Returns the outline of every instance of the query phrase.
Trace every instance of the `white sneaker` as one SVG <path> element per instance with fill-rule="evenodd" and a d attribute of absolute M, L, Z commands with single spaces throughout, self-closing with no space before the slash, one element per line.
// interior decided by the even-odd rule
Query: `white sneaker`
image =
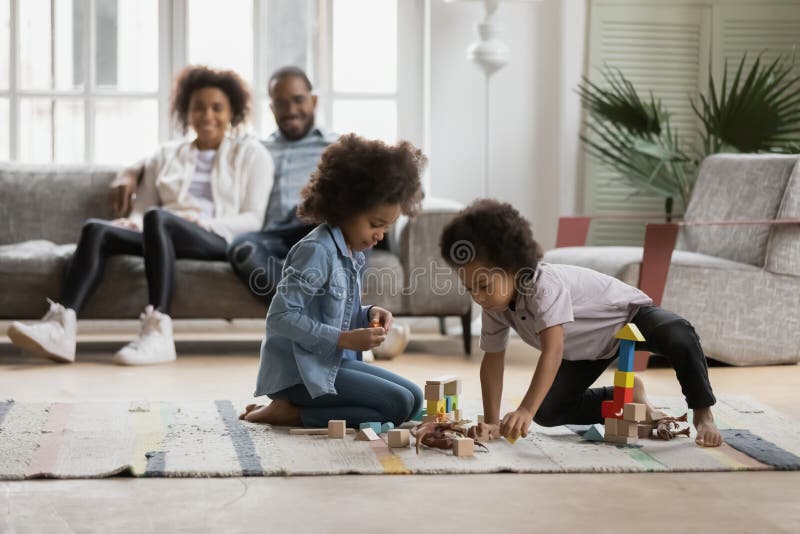
<path fill-rule="evenodd" d="M 171 318 L 167 315 L 154 310 L 153 306 L 148 305 L 140 316 L 141 324 L 140 332 L 137 338 L 118 351 L 113 358 L 114 363 L 122 365 L 146 365 L 170 362 L 177 360 Z"/>
<path fill-rule="evenodd" d="M 66 308 L 48 299 L 51 308 L 38 323 L 26 324 L 16 321 L 11 324 L 7 330 L 7 334 L 13 344 L 36 355 L 43 356 L 57 362 L 71 363 L 75 361 L 76 339 L 76 315 L 74 310 Z"/>
<path fill-rule="evenodd" d="M 375 358 L 380 359 L 391 359 L 403 353 L 407 347 L 410 340 L 410 329 L 407 325 L 394 324 L 388 333 L 384 342 L 373 350 Z"/>
<path fill-rule="evenodd" d="M 362 351 L 362 361 L 365 362 L 373 362 L 375 358 L 372 350 L 365 350 L 367 351 Z"/>

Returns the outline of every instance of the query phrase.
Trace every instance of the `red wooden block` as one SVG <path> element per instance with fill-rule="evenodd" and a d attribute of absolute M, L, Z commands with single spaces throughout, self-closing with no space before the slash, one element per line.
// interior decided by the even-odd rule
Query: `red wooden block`
<path fill-rule="evenodd" d="M 601 407 L 601 414 L 603 418 L 622 419 L 623 413 L 623 405 L 618 405 L 620 406 L 615 405 L 614 401 L 607 400 L 602 402 Z"/>
<path fill-rule="evenodd" d="M 623 407 L 625 404 L 633 402 L 633 388 L 627 388 L 615 386 L 614 389 L 614 399 L 613 401 L 616 406 Z"/>

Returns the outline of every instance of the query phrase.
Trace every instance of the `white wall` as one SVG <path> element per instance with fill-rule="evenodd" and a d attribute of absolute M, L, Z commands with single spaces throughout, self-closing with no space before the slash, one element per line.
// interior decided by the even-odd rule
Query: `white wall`
<path fill-rule="evenodd" d="M 580 108 L 574 89 L 583 71 L 586 0 L 543 0 L 539 3 L 519 2 L 502 2 L 496 18 L 504 31 L 502 39 L 511 48 L 511 61 L 493 76 L 491 81 L 490 196 L 512 203 L 532 222 L 535 237 L 547 248 L 554 246 L 558 214 L 574 213 L 577 204 L 576 191 L 578 136 Z M 446 3 L 442 0 L 430 0 L 430 162 L 431 194 L 455 199 L 467 203 L 483 195 L 485 78 L 477 66 L 466 60 L 466 49 L 476 38 L 476 25 L 483 17 L 483 4 L 476 2 Z"/>

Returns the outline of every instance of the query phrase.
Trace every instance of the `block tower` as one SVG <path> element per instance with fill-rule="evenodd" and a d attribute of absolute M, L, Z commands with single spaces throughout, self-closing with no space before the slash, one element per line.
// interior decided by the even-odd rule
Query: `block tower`
<path fill-rule="evenodd" d="M 433 379 L 427 380 L 425 386 L 424 396 L 427 405 L 426 414 L 423 419 L 424 422 L 439 421 L 457 421 L 461 420 L 461 411 L 459 401 L 459 396 L 461 392 L 461 381 L 455 376 L 443 376 Z"/>
<path fill-rule="evenodd" d="M 634 370 L 634 363 L 635 343 L 646 341 L 635 324 L 629 323 L 614 336 L 620 340 L 618 355 L 618 367 L 614 377 L 614 389 L 613 400 L 602 401 L 601 414 L 605 421 L 605 441 L 610 442 L 628 444 L 636 443 L 639 437 L 646 437 L 650 431 L 650 426 L 644 424 L 646 417 L 646 405 L 633 402 Z"/>

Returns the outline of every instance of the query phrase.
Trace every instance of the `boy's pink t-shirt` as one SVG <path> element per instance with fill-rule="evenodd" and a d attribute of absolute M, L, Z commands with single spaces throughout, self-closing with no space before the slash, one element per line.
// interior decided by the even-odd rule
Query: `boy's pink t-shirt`
<path fill-rule="evenodd" d="M 510 327 L 527 343 L 541 350 L 540 332 L 549 327 L 563 324 L 564 334 L 564 360 L 591 360 L 611 358 L 616 354 L 618 344 L 614 336 L 619 329 L 629 322 L 641 306 L 653 305 L 652 299 L 640 290 L 614 278 L 587 268 L 567 265 L 539 263 L 533 277 L 532 289 L 517 297 L 515 310 L 507 309 L 499 312 L 483 310 L 480 348 L 486 352 L 501 352 L 507 347 Z"/>

